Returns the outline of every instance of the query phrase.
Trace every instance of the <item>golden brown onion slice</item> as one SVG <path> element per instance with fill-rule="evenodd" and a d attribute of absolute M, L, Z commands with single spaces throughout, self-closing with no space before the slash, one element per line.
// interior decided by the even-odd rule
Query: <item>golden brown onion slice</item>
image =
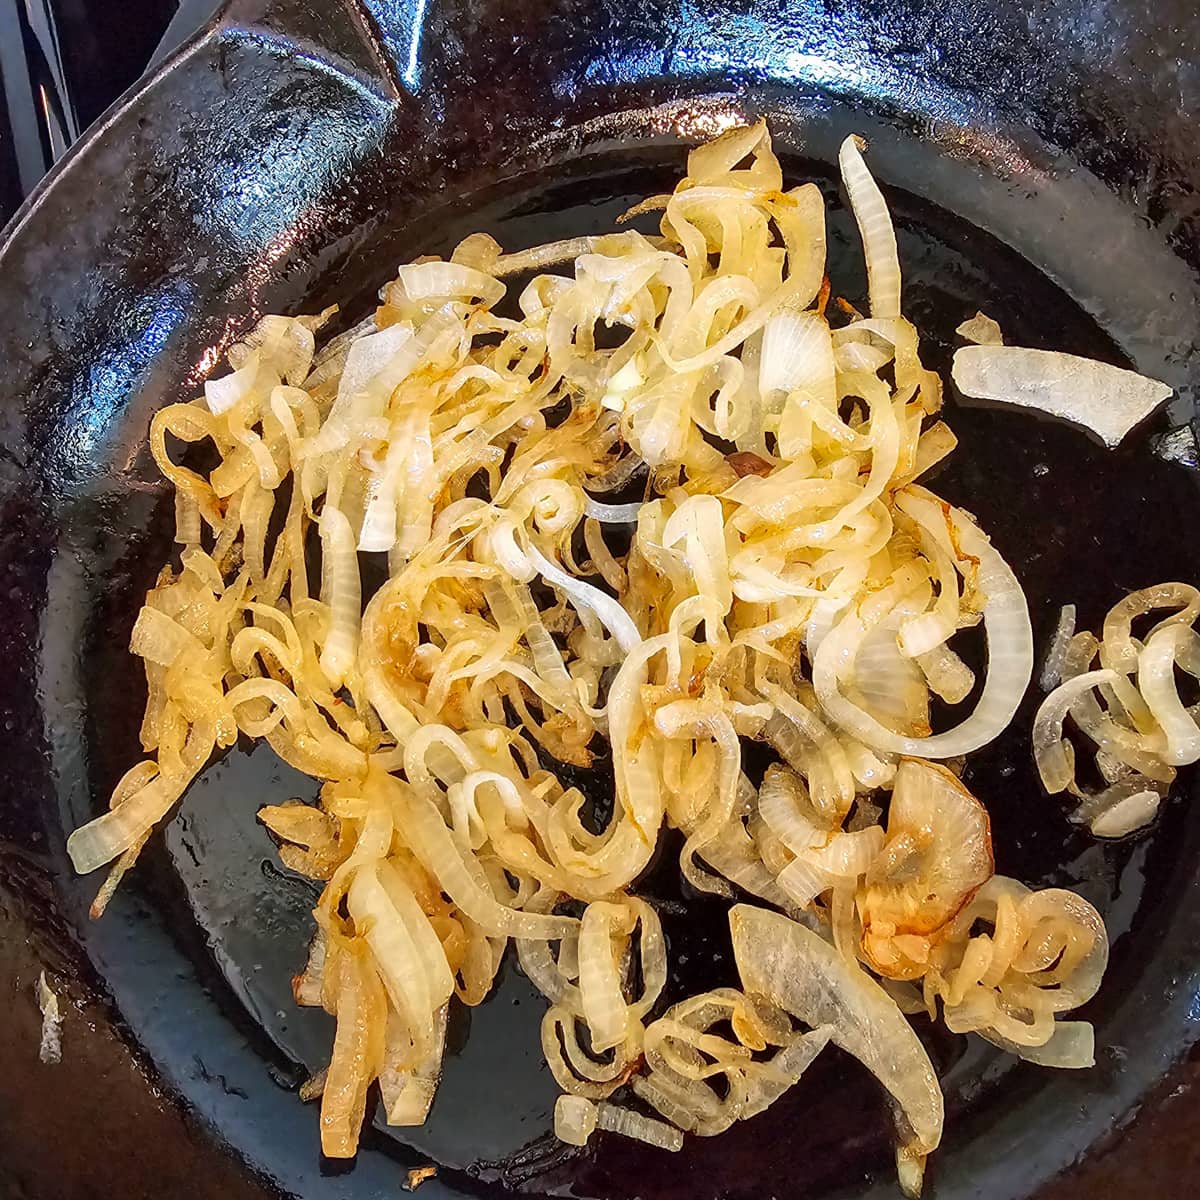
<path fill-rule="evenodd" d="M 903 759 L 898 769 L 888 819 L 887 840 L 858 895 L 864 953 L 873 967 L 889 979 L 915 979 L 924 972 L 930 944 L 937 934 L 962 908 L 994 871 L 989 819 L 983 805 L 945 767 L 919 759 Z"/>

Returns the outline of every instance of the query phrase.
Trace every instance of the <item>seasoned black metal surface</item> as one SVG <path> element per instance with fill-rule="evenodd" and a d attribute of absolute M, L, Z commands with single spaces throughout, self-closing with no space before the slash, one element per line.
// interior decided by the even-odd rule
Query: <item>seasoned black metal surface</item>
<path fill-rule="evenodd" d="M 795 1091 L 759 1119 L 672 1156 L 604 1138 L 580 1153 L 546 1138 L 555 1090 L 536 1046 L 541 1001 L 512 966 L 489 1002 L 454 1019 L 445 1081 L 426 1129 L 369 1132 L 354 1168 L 320 1162 L 315 1114 L 293 1091 L 328 1050 L 327 1019 L 292 1007 L 288 984 L 309 933 L 310 886 L 280 870 L 255 809 L 314 787 L 261 750 L 234 750 L 199 780 L 101 924 L 84 918 L 96 880 L 74 880 L 62 850 L 63 831 L 95 810 L 135 752 L 142 693 L 123 649 L 140 599 L 168 548 L 167 501 L 143 446 L 150 413 L 192 392 L 228 343 L 262 311 L 314 309 L 336 298 L 352 321 L 399 262 L 484 227 L 510 247 L 605 227 L 630 197 L 657 189 L 682 167 L 684 147 L 739 117 L 768 116 L 792 179 L 816 177 L 828 187 L 834 286 L 853 300 L 864 287 L 855 236 L 827 171 L 846 132 L 865 132 L 900 225 L 907 311 L 927 334 L 930 364 L 946 366 L 954 325 L 980 307 L 999 320 L 1010 340 L 1128 362 L 1178 387 L 1170 412 L 1128 448 L 1109 455 L 1073 431 L 1010 413 L 949 408 L 962 445 L 936 486 L 978 515 L 1026 585 L 1043 645 L 1060 603 L 1077 601 L 1086 624 L 1128 589 L 1169 577 L 1200 578 L 1197 476 L 1152 454 L 1150 435 L 1193 418 L 1197 324 L 1197 178 L 1187 127 L 1196 114 L 1195 13 L 1129 3 L 663 3 L 443 3 L 242 3 L 103 124 L 9 228 L 0 247 L 0 647 L 10 667 L 4 692 L 5 788 L 0 800 L 0 903 L 25 906 L 33 926 L 54 931 L 58 967 L 111 998 L 111 1016 L 161 1079 L 255 1171 L 289 1194 L 350 1200 L 395 1194 L 408 1165 L 439 1164 L 425 1196 L 521 1194 L 656 1200 L 894 1194 L 882 1105 L 856 1065 L 830 1052 Z M 1183 788 L 1149 836 L 1100 847 L 1067 826 L 1059 803 L 1041 796 L 1028 758 L 1029 707 L 1009 733 L 972 760 L 970 781 L 991 810 L 1000 871 L 1077 887 L 1104 909 L 1114 940 L 1112 970 L 1090 1012 L 1102 1047 L 1095 1071 L 1050 1075 L 961 1039 L 927 1033 L 948 1094 L 948 1134 L 931 1176 L 934 1197 L 1024 1197 L 1107 1135 L 1194 1040 L 1199 1010 L 1196 829 Z M 646 883 L 663 907 L 679 988 L 707 986 L 729 969 L 722 906 L 681 907 L 667 868 Z"/>

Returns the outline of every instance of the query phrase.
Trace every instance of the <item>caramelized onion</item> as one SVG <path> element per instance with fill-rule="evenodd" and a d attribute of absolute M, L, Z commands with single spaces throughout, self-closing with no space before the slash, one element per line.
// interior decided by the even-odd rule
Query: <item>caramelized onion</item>
<path fill-rule="evenodd" d="M 140 762 L 120 779 L 108 807 L 68 839 L 77 870 L 113 864 L 94 906 L 99 913 L 151 834 L 213 755 L 245 735 L 321 783 L 319 800 L 262 809 L 284 865 L 322 884 L 308 961 L 293 983 L 297 1003 L 324 1007 L 337 1020 L 330 1066 L 303 1089 L 322 1100 L 321 1145 L 330 1157 L 353 1156 L 374 1081 L 391 1125 L 423 1123 L 440 1080 L 450 1004 L 478 1005 L 492 992 L 510 938 L 525 974 L 547 1000 L 540 1043 L 560 1096 L 553 1121 L 560 1139 L 583 1146 L 598 1128 L 671 1151 L 761 1112 L 798 1081 L 829 1040 L 858 1057 L 889 1090 L 899 1110 L 897 1172 L 911 1195 L 942 1132 L 942 1099 L 929 1061 L 901 1011 L 921 1009 L 1041 1062 L 1081 1065 L 1090 1035 L 1056 1017 L 1096 990 L 1108 950 L 1095 910 L 1062 891 L 1033 893 L 993 876 L 988 816 L 953 773 L 924 759 L 960 759 L 1009 727 L 1032 674 L 1032 632 L 1021 586 L 977 522 L 916 482 L 958 444 L 939 413 L 943 384 L 921 364 L 918 330 L 902 316 L 896 230 L 854 135 L 838 156 L 866 259 L 871 316 L 828 321 L 824 200 L 814 183 L 788 189 L 763 121 L 693 149 L 679 186 L 633 210 L 662 214 L 658 236 L 624 230 L 507 252 L 487 234 L 467 237 L 449 257 L 402 265 L 372 316 L 318 349 L 313 335 L 325 318 L 266 317 L 228 356 L 232 372 L 154 417 L 149 445 L 174 494 L 179 567 L 164 569 L 131 630 L 148 683 Z M 1175 767 L 1200 754 L 1200 735 L 1173 676 L 1200 671 L 1196 592 L 1168 584 L 1114 610 L 1102 646 L 1057 638 L 1053 672 L 1067 679 L 1037 727 L 1050 782 L 1074 784 L 1061 724 L 1066 714 L 1100 747 L 1114 790 L 1077 817 L 1111 837 L 1150 815 Z M 734 905 L 730 924 L 743 990 L 720 987 L 661 1008 L 669 951 L 656 908 L 633 891 L 660 849 L 664 825 L 680 833 L 679 871 L 693 888 L 731 899 L 738 887 L 787 914 Z M 975 685 L 954 639 L 983 618 L 988 665 L 975 712 L 944 733 L 930 729 L 933 696 L 958 705 Z M 178 441 L 215 459 L 206 475 L 168 457 Z M 776 758 L 756 787 L 745 745 L 754 739 Z M 612 796 L 577 787 L 610 754 Z M 1140 643 L 1131 622 L 1153 607 L 1176 609 Z M 1077 683 L 1098 650 L 1105 671 Z M 506 280 L 535 272 L 511 298 Z"/>

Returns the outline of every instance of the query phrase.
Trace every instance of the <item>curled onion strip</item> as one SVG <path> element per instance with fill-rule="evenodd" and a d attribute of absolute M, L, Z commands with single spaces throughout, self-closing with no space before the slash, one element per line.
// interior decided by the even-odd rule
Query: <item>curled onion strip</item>
<path fill-rule="evenodd" d="M 842 694 L 838 680 L 838 665 L 853 656 L 865 632 L 856 613 L 844 618 L 822 643 L 813 665 L 813 683 L 824 710 L 842 727 L 865 744 L 882 751 L 936 759 L 966 754 L 988 743 L 1010 723 L 1030 680 L 1033 663 L 1032 630 L 1024 594 L 1010 568 L 979 529 L 959 512 L 949 516 L 964 553 L 978 561 L 977 588 L 984 598 L 983 615 L 988 651 L 988 674 L 975 712 L 952 731 L 927 737 L 907 737 L 894 733 Z M 929 507 L 930 501 L 908 494 L 897 499 L 901 508 Z"/>

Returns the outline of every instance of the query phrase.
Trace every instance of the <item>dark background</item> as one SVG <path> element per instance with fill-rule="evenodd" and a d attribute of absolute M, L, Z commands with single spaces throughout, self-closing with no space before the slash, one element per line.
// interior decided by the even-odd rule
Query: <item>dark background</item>
<path fill-rule="evenodd" d="M 42 879 L 0 827 L 0 1200 L 89 1200 L 94 1197 L 262 1200 L 271 1193 L 162 1091 L 101 997 L 66 975 L 55 977 L 55 931 L 28 927 L 22 916 Z M 161 55 L 200 25 L 215 6 L 215 0 L 0 0 L 0 224 L 7 220 L 56 157 Z M 1129 1130 L 1114 1130 L 1109 1148 L 1044 1193 L 1043 1200 L 1073 1200 L 1074 1196 L 1144 1198 L 1179 1194 L 1200 1183 L 1200 1063 L 1185 1062 L 1168 1078 Z M 64 1059 L 58 1066 L 43 1066 L 36 1057 L 41 1023 L 33 989 L 43 963 L 59 987 L 64 1019 Z M 110 1148 L 103 1161 L 93 1158 L 98 1145 Z"/>

